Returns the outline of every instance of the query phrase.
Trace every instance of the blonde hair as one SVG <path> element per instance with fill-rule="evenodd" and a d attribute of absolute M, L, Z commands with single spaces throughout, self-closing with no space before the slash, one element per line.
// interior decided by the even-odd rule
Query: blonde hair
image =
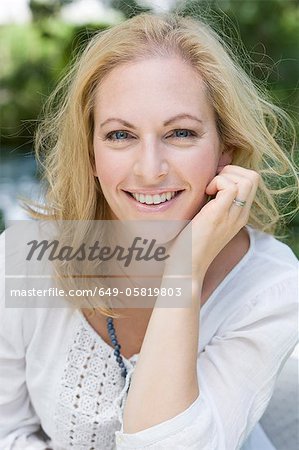
<path fill-rule="evenodd" d="M 253 82 L 239 64 L 233 50 L 206 22 L 189 17 L 184 17 L 177 13 L 142 13 L 95 35 L 51 96 L 44 110 L 45 116 L 36 133 L 36 156 L 43 170 L 45 204 L 27 203 L 26 208 L 34 218 L 65 220 L 100 220 L 109 219 L 109 209 L 98 180 L 92 173 L 95 165 L 92 142 L 94 125 L 93 120 L 94 101 L 96 88 L 114 67 L 133 61 L 154 57 L 179 57 L 198 71 L 205 84 L 216 115 L 219 134 L 225 152 L 234 147 L 232 164 L 257 171 L 262 177 L 251 209 L 248 223 L 255 228 L 278 236 L 288 218 L 292 217 L 298 209 L 298 204 L 291 211 L 289 205 L 297 199 L 299 181 L 294 160 L 295 140 L 295 130 L 291 120 L 285 112 L 271 103 L 263 89 Z"/>

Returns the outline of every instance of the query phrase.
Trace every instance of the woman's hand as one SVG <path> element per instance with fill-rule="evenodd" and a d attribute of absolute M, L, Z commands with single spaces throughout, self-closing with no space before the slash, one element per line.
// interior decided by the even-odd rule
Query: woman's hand
<path fill-rule="evenodd" d="M 210 264 L 219 253 L 231 240 L 248 222 L 251 207 L 256 194 L 260 177 L 257 172 L 234 165 L 227 165 L 222 170 L 206 187 L 206 194 L 211 195 L 216 195 L 215 198 L 209 201 L 192 220 L 192 260 L 193 276 L 199 274 L 204 275 Z M 246 201 L 246 205 L 242 207 L 237 205 L 232 201 L 236 199 Z"/>
<path fill-rule="evenodd" d="M 220 173 L 213 178 L 206 188 L 206 194 L 216 197 L 207 202 L 191 221 L 192 231 L 192 280 L 198 279 L 203 280 L 205 274 L 209 266 L 217 255 L 248 222 L 250 210 L 257 190 L 260 177 L 257 172 L 234 165 L 226 165 Z M 172 260 L 183 261 L 180 257 L 180 236 L 184 237 L 185 228 L 176 239 L 171 249 Z M 238 206 L 232 201 L 235 199 L 246 201 L 245 206 Z M 174 252 L 178 252 L 174 258 Z M 186 228 L 189 228 L 190 223 Z"/>

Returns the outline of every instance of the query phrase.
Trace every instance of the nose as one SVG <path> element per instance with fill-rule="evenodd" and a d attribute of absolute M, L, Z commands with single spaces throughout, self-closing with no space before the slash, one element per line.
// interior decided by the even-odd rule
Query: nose
<path fill-rule="evenodd" d="M 163 149 L 156 142 L 150 141 L 146 141 L 148 142 L 143 142 L 137 150 L 133 170 L 134 175 L 140 177 L 145 181 L 149 183 L 153 183 L 160 180 L 161 178 L 166 176 L 169 172 L 169 164 L 165 154 L 163 154 Z"/>

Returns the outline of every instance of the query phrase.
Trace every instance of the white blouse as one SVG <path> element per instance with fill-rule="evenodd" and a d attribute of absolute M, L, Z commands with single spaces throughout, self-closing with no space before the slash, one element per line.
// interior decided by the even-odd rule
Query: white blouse
<path fill-rule="evenodd" d="M 123 433 L 122 414 L 132 373 L 138 359 L 138 354 L 123 359 L 128 371 L 126 382 L 122 377 L 111 346 L 100 337 L 87 321 L 80 310 L 71 308 L 66 301 L 64 308 L 5 308 L 3 281 L 1 289 L 0 335 L 0 450 L 26 449 L 81 450 L 169 449 L 220 450 L 250 450 L 250 439 L 255 432 L 272 396 L 276 379 L 298 341 L 298 261 L 291 249 L 272 236 L 247 226 L 250 238 L 250 248 L 241 260 L 225 278 L 201 308 L 197 366 L 200 391 L 199 397 L 184 411 L 169 420 L 134 434 Z M 1 277 L 4 278 L 4 256 L 1 263 Z M 1 238 L 1 248 L 4 255 L 4 232 Z M 140 408 L 147 408 L 141 401 Z"/>

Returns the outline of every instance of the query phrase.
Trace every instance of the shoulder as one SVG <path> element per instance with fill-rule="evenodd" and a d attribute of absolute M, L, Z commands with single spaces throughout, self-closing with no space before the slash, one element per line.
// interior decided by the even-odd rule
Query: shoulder
<path fill-rule="evenodd" d="M 251 229 L 254 241 L 253 245 L 252 268 L 248 266 L 248 270 L 254 270 L 254 276 L 252 277 L 253 293 L 250 303 L 252 307 L 257 307 L 262 310 L 274 311 L 280 311 L 281 320 L 284 314 L 288 316 L 293 313 L 294 318 L 297 316 L 299 299 L 298 292 L 298 273 L 299 268 L 298 259 L 290 247 L 273 236 L 263 232 Z"/>
<path fill-rule="evenodd" d="M 71 309 L 64 299 L 45 295 L 37 296 L 33 295 L 33 290 L 37 291 L 39 289 L 45 292 L 47 288 L 53 286 L 52 280 L 40 265 L 30 265 L 26 259 L 28 251 L 26 243 L 33 239 L 37 239 L 40 235 L 39 224 L 29 221 L 21 221 L 8 228 L 0 235 L 0 277 L 1 281 L 0 298 L 0 338 L 6 339 L 9 335 L 9 341 L 12 346 L 24 349 L 30 342 L 33 336 L 44 335 L 43 331 L 47 325 L 56 329 L 66 327 L 66 320 L 70 317 Z"/>
<path fill-rule="evenodd" d="M 298 260 L 291 248 L 271 235 L 247 225 L 246 227 L 250 241 L 247 251 L 229 273 L 220 285 L 214 295 L 216 296 L 220 295 L 222 299 L 227 299 L 231 307 L 236 307 L 244 305 L 248 301 L 266 291 L 270 292 L 277 285 L 281 285 L 286 286 L 286 294 L 290 288 L 298 283 Z M 224 266 L 227 262 L 223 259 L 222 263 Z"/>
<path fill-rule="evenodd" d="M 251 280 L 266 286 L 290 278 L 296 279 L 298 276 L 298 259 L 290 247 L 273 236 L 262 231 L 257 230 L 250 226 L 247 226 L 251 242 L 250 246 L 247 270 L 255 274 L 255 278 Z"/>
<path fill-rule="evenodd" d="M 298 312 L 298 261 L 291 248 L 274 237 L 247 225 L 246 227 L 250 238 L 250 245 L 247 252 L 233 269 L 229 273 L 201 309 L 201 316 L 206 328 L 209 332 L 209 336 L 219 328 L 224 329 L 231 323 L 247 317 L 252 319 L 253 315 L 258 320 L 268 315 L 271 310 L 277 309 L 287 313 L 291 311 L 295 319 Z"/>
<path fill-rule="evenodd" d="M 298 260 L 296 256 L 290 247 L 272 235 L 256 229 L 248 225 L 246 227 L 248 231 L 254 242 L 253 243 L 255 253 L 262 257 L 266 259 L 287 264 L 294 265 L 298 264 Z"/>
<path fill-rule="evenodd" d="M 250 237 L 250 246 L 249 250 L 241 262 L 234 275 L 222 290 L 222 294 L 228 299 L 226 311 L 222 311 L 225 319 L 221 325 L 225 327 L 229 323 L 256 321 L 260 321 L 261 326 L 264 319 L 270 320 L 275 316 L 279 324 L 283 324 L 284 317 L 288 318 L 290 328 L 295 332 L 298 309 L 298 260 L 291 248 L 271 235 L 247 226 Z"/>

